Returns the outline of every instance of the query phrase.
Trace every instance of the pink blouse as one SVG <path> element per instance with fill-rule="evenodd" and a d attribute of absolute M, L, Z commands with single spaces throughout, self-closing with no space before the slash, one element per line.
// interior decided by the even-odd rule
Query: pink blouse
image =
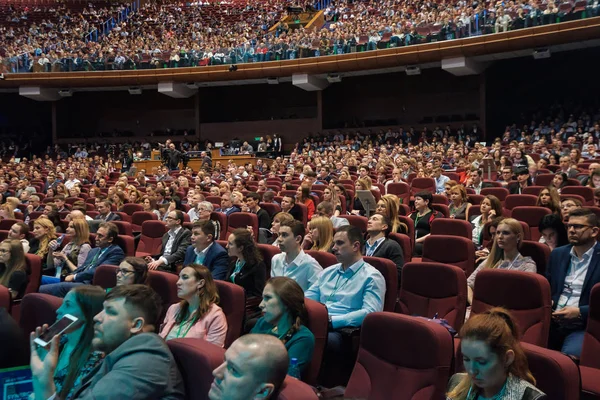
<path fill-rule="evenodd" d="M 164 322 L 160 331 L 159 335 L 166 339 L 172 331 L 181 333 L 181 337 L 192 338 L 198 338 L 203 339 L 218 346 L 223 347 L 224 345 L 228 327 L 226 318 L 221 308 L 217 304 L 212 304 L 205 316 L 188 329 L 186 322 L 183 323 L 182 330 L 176 323 L 176 317 L 180 308 L 180 304 L 173 304 L 167 311 Z M 170 339 L 176 337 L 171 335 Z"/>

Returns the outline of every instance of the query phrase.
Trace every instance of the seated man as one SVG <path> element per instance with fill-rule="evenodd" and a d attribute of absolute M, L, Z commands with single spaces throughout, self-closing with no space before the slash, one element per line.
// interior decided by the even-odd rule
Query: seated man
<path fill-rule="evenodd" d="M 112 205 L 110 201 L 106 199 L 95 202 L 99 214 L 93 219 L 97 220 L 101 220 L 106 222 L 115 221 L 120 221 L 121 219 L 120 215 L 116 214 L 111 211 L 111 207 Z"/>
<path fill-rule="evenodd" d="M 99 227 L 96 236 L 96 247 L 89 251 L 88 255 L 84 263 L 73 272 L 66 276 L 63 282 L 56 282 L 58 278 L 42 276 L 42 285 L 39 290 L 40 293 L 50 294 L 59 297 L 64 297 L 72 287 L 84 284 L 91 284 L 95 271 L 98 266 L 103 264 L 114 265 L 119 265 L 125 257 L 123 250 L 113 242 L 118 237 L 118 228 L 113 223 L 102 223 Z"/>
<path fill-rule="evenodd" d="M 92 343 L 93 349 L 106 354 L 104 360 L 97 369 L 85 376 L 79 384 L 74 387 L 71 399 L 127 399 L 131 400 L 156 399 L 185 400 L 184 386 L 175 361 L 164 340 L 154 333 L 161 313 L 161 298 L 147 285 L 123 285 L 115 288 L 107 294 L 104 304 L 104 310 L 94 317 L 95 333 Z M 54 399 L 56 394 L 54 379 L 57 362 L 60 338 L 56 335 L 52 340 L 49 352 L 43 359 L 38 355 L 37 346 L 31 338 L 31 366 L 35 399 Z"/>
<path fill-rule="evenodd" d="M 219 244 L 215 242 L 216 228 L 212 220 L 196 221 L 192 228 L 191 241 L 191 245 L 187 248 L 184 261 L 184 265 L 195 264 L 200 264 L 206 266 L 212 273 L 213 279 L 218 280 L 226 280 L 229 267 L 229 257 L 226 249 Z"/>
<path fill-rule="evenodd" d="M 594 212 L 588 209 L 583 208 L 570 211 L 567 227 L 568 237 L 570 245 L 556 248 L 551 254 L 546 274 L 551 286 L 552 305 L 554 309 L 550 332 L 549 347 L 560 351 L 566 354 L 580 357 L 586 325 L 588 318 L 590 293 L 593 286 L 600 282 L 600 245 L 597 240 L 600 231 L 598 218 Z"/>
<path fill-rule="evenodd" d="M 19 240 L 22 244 L 25 253 L 29 253 L 30 246 L 29 242 L 26 238 L 30 230 L 28 225 L 23 222 L 18 222 L 13 224 L 10 229 L 8 233 L 8 238 L 11 239 Z"/>
<path fill-rule="evenodd" d="M 177 272 L 177 266 L 183 263 L 187 248 L 191 243 L 191 232 L 182 226 L 184 221 L 183 211 L 175 210 L 169 212 L 165 220 L 166 225 L 169 230 L 163 235 L 162 242 L 161 254 L 153 257 L 149 256 L 145 257 L 149 270 L 154 270 L 158 269 L 164 271 L 173 272 Z"/>
<path fill-rule="evenodd" d="M 59 195 L 54 196 L 53 200 L 57 207 L 57 212 L 66 212 L 70 211 L 65 205 L 65 196 L 61 194 L 57 194 Z"/>
<path fill-rule="evenodd" d="M 380 214 L 374 214 L 369 219 L 367 227 L 368 239 L 365 243 L 365 247 L 363 252 L 366 256 L 384 258 L 393 261 L 396 265 L 398 272 L 398 286 L 400 286 L 401 273 L 404 265 L 404 257 L 402 248 L 398 242 L 387 238 L 391 231 L 392 226 L 388 217 Z"/>
<path fill-rule="evenodd" d="M 291 214 L 297 221 L 303 222 L 303 213 L 301 208 L 296 203 L 294 196 L 284 196 L 281 201 L 281 205 L 282 211 Z"/>
<path fill-rule="evenodd" d="M 289 361 L 287 351 L 281 341 L 274 336 L 259 334 L 249 334 L 241 337 L 234 342 L 225 353 L 225 362 L 213 371 L 214 379 L 210 389 L 209 400 L 237 400 L 260 399 L 276 399 L 287 374 Z"/>
<path fill-rule="evenodd" d="M 281 222 L 277 242 L 282 253 L 274 255 L 271 261 L 271 277 L 283 276 L 288 277 L 296 281 L 305 292 L 316 281 L 323 270 L 320 264 L 311 256 L 305 253 L 302 249 L 302 244 L 305 233 L 304 225 L 299 221 L 295 220 Z"/>
<path fill-rule="evenodd" d="M 516 183 L 509 184 L 507 188 L 511 194 L 523 194 L 523 189 L 526 187 L 531 186 L 531 179 L 528 167 L 519 167 L 515 173 L 517 181 Z"/>
<path fill-rule="evenodd" d="M 261 195 L 255 192 L 249 192 L 246 197 L 246 205 L 249 211 L 248 212 L 252 213 L 257 215 L 259 228 L 266 229 L 271 229 L 271 217 L 267 211 L 261 208 L 259 204 L 261 200 Z"/>
<path fill-rule="evenodd" d="M 221 208 L 220 208 L 214 211 L 225 213 L 224 214 L 228 216 L 235 212 L 241 212 L 241 209 L 233 204 L 231 196 L 233 195 L 229 192 L 228 192 L 221 194 Z"/>
<path fill-rule="evenodd" d="M 337 231 L 334 237 L 333 251 L 339 263 L 325 269 L 318 279 L 316 283 L 311 286 L 305 294 L 306 298 L 321 302 L 326 305 L 329 315 L 330 330 L 328 336 L 328 349 L 336 353 L 342 353 L 342 337 L 340 329 L 348 327 L 360 327 L 366 315 L 372 312 L 382 311 L 386 289 L 385 279 L 378 270 L 364 261 L 361 253 L 364 243 L 362 232 L 357 226 L 341 226 Z"/>

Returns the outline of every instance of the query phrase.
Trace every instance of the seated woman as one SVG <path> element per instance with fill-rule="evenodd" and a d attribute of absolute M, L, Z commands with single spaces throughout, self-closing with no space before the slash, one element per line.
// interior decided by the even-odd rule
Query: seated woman
<path fill-rule="evenodd" d="M 152 196 L 144 196 L 142 203 L 143 209 L 143 211 L 150 212 L 154 213 L 159 219 L 160 217 L 160 213 L 157 209 L 157 201 L 156 197 Z"/>
<path fill-rule="evenodd" d="M 480 208 L 481 214 L 473 219 L 471 223 L 473 227 L 472 238 L 473 241 L 476 246 L 481 246 L 483 243 L 482 235 L 485 224 L 492 221 L 495 217 L 501 217 L 503 213 L 503 209 L 502 204 L 496 196 L 488 195 L 481 201 Z"/>
<path fill-rule="evenodd" d="M 33 238 L 30 243 L 29 254 L 34 254 L 39 256 L 42 261 L 42 271 L 44 275 L 55 276 L 55 268 L 48 267 L 46 263 L 48 253 L 51 249 L 49 245 L 51 241 L 57 238 L 54 225 L 52 223 L 49 219 L 40 217 L 34 221 Z"/>
<path fill-rule="evenodd" d="M 566 173 L 562 172 L 557 172 L 554 177 L 552 183 L 551 187 L 552 186 L 557 190 L 559 194 L 564 186 L 566 186 L 568 182 L 568 177 Z"/>
<path fill-rule="evenodd" d="M 270 244 L 276 247 L 280 247 L 277 239 L 279 232 L 280 224 L 286 222 L 290 222 L 294 220 L 294 218 L 291 214 L 284 212 L 279 212 L 274 216 L 271 227 L 271 231 L 272 237 L 269 239 L 269 243 L 272 239 L 274 241 Z"/>
<path fill-rule="evenodd" d="M 334 229 L 330 218 L 323 216 L 319 216 L 308 222 L 308 232 L 305 236 L 302 245 L 303 249 L 310 250 L 319 251 L 332 252 Z"/>
<path fill-rule="evenodd" d="M 400 204 L 400 199 L 395 195 L 391 194 L 383 195 L 377 204 L 375 212 L 378 214 L 383 215 L 389 218 L 392 225 L 391 232 L 397 233 L 408 234 L 408 228 L 406 224 L 400 221 L 398 212 Z"/>
<path fill-rule="evenodd" d="M 6 203 L 1 205 L 0 206 L 0 220 L 5 219 L 15 219 L 15 215 L 13 210 L 10 204 Z"/>
<path fill-rule="evenodd" d="M 167 340 L 182 338 L 198 338 L 203 339 L 223 348 L 228 328 L 226 318 L 221 308 L 217 305 L 219 298 L 216 285 L 208 268 L 198 264 L 191 264 L 181 270 L 177 284 L 177 292 L 182 301 L 169 307 L 162 326 L 159 335 Z"/>
<path fill-rule="evenodd" d="M 450 217 L 456 219 L 466 220 L 467 216 L 469 210 L 472 205 L 468 201 L 467 193 L 465 187 L 462 185 L 456 185 L 450 189 L 450 199 L 451 201 L 449 205 Z"/>
<path fill-rule="evenodd" d="M 541 190 L 539 194 L 537 199 L 536 206 L 539 206 L 547 208 L 554 214 L 560 214 L 560 196 L 557 189 L 553 186 L 548 186 Z"/>
<path fill-rule="evenodd" d="M 63 277 L 73 272 L 84 263 L 91 248 L 89 240 L 89 227 L 85 219 L 75 219 L 70 221 L 65 233 L 71 237 L 71 241 L 60 251 L 47 252 L 46 264 L 48 269 L 56 269 L 56 274 L 54 277 L 50 276 L 42 276 L 42 284 L 59 283 Z M 49 247 L 54 250 L 60 246 L 55 239 L 49 243 Z"/>
<path fill-rule="evenodd" d="M 275 277 L 267 281 L 263 293 L 263 299 L 260 305 L 263 315 L 256 323 L 250 333 L 273 335 L 280 339 L 287 349 L 291 365 L 292 357 L 298 360 L 297 366 L 301 374 L 305 372 L 312 358 L 315 344 L 315 338 L 311 331 L 305 326 L 308 318 L 303 291 L 299 284 L 291 278 L 285 277 Z"/>
<path fill-rule="evenodd" d="M 430 234 L 431 226 L 430 228 L 431 223 L 434 219 L 442 217 L 441 213 L 431 209 L 430 204 L 432 203 L 433 197 L 431 193 L 426 191 L 422 191 L 415 194 L 414 204 L 416 211 L 410 214 L 410 218 L 413 219 L 415 228 L 415 242 L 414 255 L 421 256 L 423 249 L 423 243 Z"/>
<path fill-rule="evenodd" d="M 245 228 L 236 228 L 230 235 L 228 239 L 227 249 L 230 257 L 234 257 L 237 259 L 231 262 L 228 274 L 228 280 L 244 288 L 246 293 L 246 297 L 258 297 L 262 295 L 266 279 L 266 267 L 261 254 L 254 240 L 252 233 Z"/>
<path fill-rule="evenodd" d="M 301 204 L 299 203 L 306 205 L 307 209 L 307 216 L 308 220 L 311 220 L 314 214 L 316 209 L 315 204 L 310 195 L 310 189 L 307 185 L 302 185 L 297 188 L 296 197 L 296 203 Z"/>
<path fill-rule="evenodd" d="M 22 244 L 19 240 L 7 239 L 0 243 L 0 285 L 7 287 L 13 300 L 20 298 L 24 295 L 28 282 L 26 259 Z"/>
<path fill-rule="evenodd" d="M 356 180 L 355 187 L 355 194 L 353 202 L 353 205 L 351 213 L 357 215 L 365 216 L 366 212 L 363 207 L 362 203 L 358 197 L 358 190 L 371 190 L 372 186 L 372 181 L 370 177 L 366 176 Z"/>
<path fill-rule="evenodd" d="M 558 247 L 560 247 L 569 244 L 567 231 L 560 215 L 561 214 L 549 214 L 542 217 L 538 227 L 541 234 L 540 242 L 544 243 L 549 247 L 551 251 Z"/>
<path fill-rule="evenodd" d="M 120 264 L 117 270 L 116 281 L 116 286 L 136 284 L 146 284 L 148 272 L 147 262 L 142 257 L 126 257 Z"/>
<path fill-rule="evenodd" d="M 592 188 L 595 189 L 600 188 L 600 170 L 596 169 L 591 173 L 587 186 Z"/>
<path fill-rule="evenodd" d="M 329 187 L 324 188 L 323 196 L 323 200 L 321 201 L 327 201 L 331 202 L 334 207 L 334 216 L 339 216 L 342 211 L 342 206 L 337 191 Z"/>
<path fill-rule="evenodd" d="M 493 245 L 488 258 L 467 278 L 468 290 L 468 302 L 472 303 L 474 286 L 476 277 L 479 271 L 488 268 L 515 270 L 526 272 L 537 272 L 536 264 L 531 257 L 523 257 L 519 252 L 519 248 L 523 240 L 523 229 L 519 221 L 512 218 L 505 218 L 498 225 Z"/>
<path fill-rule="evenodd" d="M 81 285 L 69 291 L 65 297 L 61 305 L 56 312 L 57 320 L 61 319 L 65 314 L 73 315 L 78 319 L 77 323 L 68 331 L 63 334 L 61 338 L 56 370 L 54 376 L 54 381 L 56 388 L 57 399 L 69 399 L 72 394 L 72 389 L 78 386 L 86 375 L 102 363 L 103 353 L 92 350 L 92 341 L 94 337 L 94 325 L 93 318 L 103 310 L 103 304 L 106 292 L 99 286 Z M 43 348 L 37 347 L 40 358 L 45 357 L 46 352 Z M 42 327 L 37 327 L 36 335 L 42 332 Z"/>
<path fill-rule="evenodd" d="M 535 387 L 535 379 L 529 370 L 526 356 L 519 342 L 519 336 L 515 321 L 511 316 L 508 311 L 502 308 L 492 308 L 484 313 L 473 316 L 465 323 L 460 332 L 463 361 L 466 373 L 459 373 L 451 377 L 449 384 L 449 391 L 446 395 L 448 400 L 465 400 L 486 399 L 509 400 L 529 400 L 546 398 L 545 394 Z"/>

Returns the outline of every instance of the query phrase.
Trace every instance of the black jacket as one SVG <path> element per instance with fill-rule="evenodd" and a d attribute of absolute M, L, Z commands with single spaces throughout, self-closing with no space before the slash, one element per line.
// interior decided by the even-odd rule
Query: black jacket
<path fill-rule="evenodd" d="M 260 263 L 253 265 L 245 264 L 233 280 L 233 283 L 243 287 L 246 293 L 246 297 L 261 297 L 266 281 L 266 268 L 265 263 L 261 261 Z M 230 264 L 227 276 L 227 280 L 231 282 L 232 281 L 231 276 L 235 269 L 236 261 L 231 261 Z"/>
<path fill-rule="evenodd" d="M 404 256 L 402 248 L 396 241 L 386 238 L 376 249 L 372 256 L 375 257 L 388 259 L 392 261 L 396 264 L 398 273 L 398 286 L 400 286 L 401 275 L 404 264 Z M 366 245 L 363 254 L 366 255 Z"/>

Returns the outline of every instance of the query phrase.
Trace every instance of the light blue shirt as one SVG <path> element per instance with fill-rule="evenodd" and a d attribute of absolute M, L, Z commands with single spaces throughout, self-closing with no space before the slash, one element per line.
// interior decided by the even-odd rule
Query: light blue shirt
<path fill-rule="evenodd" d="M 449 181 L 450 179 L 449 177 L 441 174 L 439 178 L 434 178 L 434 179 L 436 183 L 436 194 L 440 194 L 444 193 L 445 189 L 445 183 Z"/>
<path fill-rule="evenodd" d="M 307 289 L 316 282 L 323 269 L 319 263 L 311 256 L 301 250 L 295 259 L 289 264 L 286 261 L 286 253 L 281 253 L 274 256 L 271 261 L 271 277 L 284 276 L 295 280 L 302 288 L 305 293 Z"/>
<path fill-rule="evenodd" d="M 359 327 L 368 313 L 382 311 L 386 289 L 385 280 L 380 272 L 361 258 L 361 259 L 344 271 L 341 264 L 336 264 L 324 270 L 315 284 L 313 284 L 305 294 L 305 297 L 319 302 L 325 305 L 331 318 L 333 329 L 348 327 Z"/>

